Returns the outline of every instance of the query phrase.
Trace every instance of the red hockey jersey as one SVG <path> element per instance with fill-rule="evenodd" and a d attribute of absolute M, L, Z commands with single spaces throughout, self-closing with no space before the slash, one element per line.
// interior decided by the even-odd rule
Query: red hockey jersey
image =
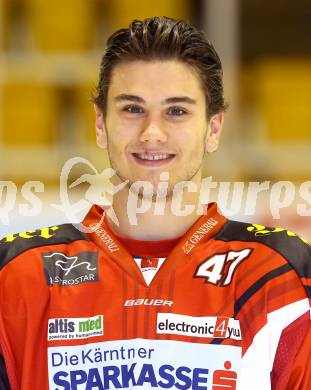
<path fill-rule="evenodd" d="M 110 229 L 105 221 L 99 224 L 103 211 L 99 206 L 93 206 L 83 222 L 89 232 L 83 232 L 68 224 L 10 235 L 0 240 L 0 378 L 1 390 L 46 390 L 162 389 L 249 390 L 311 390 L 311 344 L 310 307 L 311 285 L 311 248 L 309 244 L 289 231 L 228 220 L 217 211 L 217 205 L 211 204 L 206 212 L 176 244 L 148 286 L 135 260 L 121 241 Z"/>

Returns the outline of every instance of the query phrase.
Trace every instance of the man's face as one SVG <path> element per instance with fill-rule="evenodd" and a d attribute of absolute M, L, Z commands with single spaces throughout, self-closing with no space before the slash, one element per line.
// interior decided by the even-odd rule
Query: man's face
<path fill-rule="evenodd" d="M 97 129 L 103 128 L 103 133 L 98 138 L 98 143 L 105 148 L 107 144 L 111 165 L 121 180 L 129 180 L 129 185 L 136 181 L 147 181 L 152 183 L 155 191 L 162 172 L 169 172 L 169 193 L 177 182 L 192 180 L 198 182 L 201 177 L 201 170 L 209 128 L 206 112 L 205 96 L 201 86 L 198 74 L 190 65 L 174 60 L 156 61 L 135 61 L 121 63 L 114 68 L 109 88 L 106 114 L 105 118 L 97 112 Z"/>

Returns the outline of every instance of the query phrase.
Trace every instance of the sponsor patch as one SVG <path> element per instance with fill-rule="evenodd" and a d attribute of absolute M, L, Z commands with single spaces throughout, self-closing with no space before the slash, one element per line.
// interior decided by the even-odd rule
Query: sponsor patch
<path fill-rule="evenodd" d="M 46 277 L 48 285 L 54 285 L 69 286 L 78 285 L 85 282 L 93 282 L 98 281 L 98 252 L 84 252 L 80 252 L 72 256 L 68 256 L 61 252 L 52 252 L 42 253 L 42 258 Z"/>
<path fill-rule="evenodd" d="M 59 228 L 59 226 L 53 226 L 51 227 L 47 227 L 35 230 L 31 230 L 29 231 L 12 234 L 7 235 L 7 236 L 0 239 L 0 244 L 5 243 L 10 243 L 16 240 L 17 239 L 21 239 L 30 240 L 36 237 L 42 238 L 45 239 L 49 239 L 53 237 L 56 233 L 55 233 Z"/>
<path fill-rule="evenodd" d="M 109 251 L 112 252 L 119 251 L 119 247 L 115 241 L 114 240 L 103 227 L 99 227 L 95 224 L 91 225 L 90 226 L 90 227 L 101 239 Z"/>
<path fill-rule="evenodd" d="M 96 316 L 85 318 L 61 318 L 49 319 L 48 324 L 48 340 L 51 341 L 57 340 L 76 339 L 83 339 L 91 337 L 100 336 L 104 335 L 103 315 Z"/>
<path fill-rule="evenodd" d="M 299 236 L 295 233 L 286 229 L 277 227 L 276 228 L 272 228 L 257 224 L 253 224 L 249 226 L 248 225 L 247 230 L 248 232 L 252 232 L 256 237 L 266 236 L 270 235 L 274 233 L 281 233 L 285 234 L 289 237 L 296 237 L 306 244 L 311 245 L 311 243 L 302 237 Z"/>
<path fill-rule="evenodd" d="M 187 241 L 183 244 L 182 248 L 185 254 L 189 254 L 191 251 L 205 235 L 211 231 L 218 223 L 218 221 L 213 218 L 209 218 L 205 223 L 200 226 L 200 228 L 195 231 Z"/>
<path fill-rule="evenodd" d="M 153 388 L 162 389 L 235 389 L 239 376 L 241 361 L 241 348 L 237 346 L 201 344 L 164 340 L 132 339 L 134 340 L 119 340 L 73 346 L 52 347 L 48 348 L 48 358 L 49 386 L 50 390 L 123 389 L 149 389 Z"/>
<path fill-rule="evenodd" d="M 242 340 L 239 321 L 228 317 L 197 317 L 168 313 L 158 313 L 157 318 L 157 334 L 174 334 L 194 337 L 213 338 L 228 338 L 238 340 Z"/>
<path fill-rule="evenodd" d="M 132 300 L 126 300 L 124 304 L 124 306 L 138 306 L 142 305 L 147 306 L 171 306 L 173 305 L 173 301 L 166 300 L 160 299 L 136 299 Z"/>

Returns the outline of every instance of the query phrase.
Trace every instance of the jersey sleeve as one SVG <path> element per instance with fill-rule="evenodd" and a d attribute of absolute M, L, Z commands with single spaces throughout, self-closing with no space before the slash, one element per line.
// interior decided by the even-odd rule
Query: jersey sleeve
<path fill-rule="evenodd" d="M 309 303 L 309 309 L 305 314 L 298 318 L 287 327 L 282 332 L 278 345 L 271 374 L 271 380 L 272 390 L 307 390 L 311 389 L 311 321 L 310 317 L 311 299 L 311 245 L 304 239 L 300 237 L 293 232 L 279 228 L 269 228 L 258 225 L 252 225 L 246 229 L 254 236 L 256 241 L 265 244 L 280 254 L 286 259 L 289 264 L 295 271 L 305 291 L 305 295 Z"/>
<path fill-rule="evenodd" d="M 239 222 L 229 221 L 221 233 L 218 235 L 220 240 L 229 241 L 235 240 L 241 242 L 257 243 L 272 250 L 287 262 L 287 269 L 295 272 L 298 283 L 294 283 L 301 292 L 299 296 L 304 295 L 306 304 L 306 308 L 305 312 L 296 317 L 293 315 L 294 320 L 281 332 L 273 362 L 271 374 L 271 386 L 272 390 L 311 390 L 311 321 L 310 317 L 311 299 L 311 245 L 304 239 L 300 237 L 295 233 L 282 228 L 273 228 L 255 224 L 250 224 Z M 279 294 L 286 291 L 286 285 Z"/>
<path fill-rule="evenodd" d="M 306 390 L 311 388 L 311 361 L 310 357 L 311 349 L 310 336 L 311 338 L 310 314 L 307 312 L 283 330 L 278 346 L 275 357 L 273 368 L 271 375 L 272 390 L 286 390 L 299 389 Z"/>
<path fill-rule="evenodd" d="M 16 357 L 17 351 L 12 348 L 12 341 L 14 337 L 11 332 L 12 324 L 8 323 L 7 319 L 8 297 L 16 296 L 18 300 L 24 297 L 18 295 L 20 292 L 18 286 L 11 281 L 14 276 L 11 265 L 20 259 L 26 258 L 27 254 L 31 251 L 36 251 L 44 247 L 50 248 L 55 245 L 64 244 L 86 239 L 85 235 L 71 224 L 64 224 L 64 225 L 48 227 L 9 235 L 0 239 L 0 390 L 20 390 L 20 383 L 21 369 L 19 371 L 16 366 Z M 23 356 L 19 356 L 20 360 L 23 361 Z"/>
<path fill-rule="evenodd" d="M 309 324 L 308 330 L 304 337 L 297 354 L 295 357 L 293 364 L 291 368 L 289 378 L 286 387 L 283 387 L 287 390 L 307 390 L 311 389 L 311 332 L 310 319 Z M 278 388 L 281 389 L 281 387 Z"/>

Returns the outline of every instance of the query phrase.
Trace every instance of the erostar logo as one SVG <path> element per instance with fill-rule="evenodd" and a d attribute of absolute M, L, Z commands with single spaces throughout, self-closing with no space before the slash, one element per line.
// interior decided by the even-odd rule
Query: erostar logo
<path fill-rule="evenodd" d="M 62 253 L 58 252 L 55 252 L 50 255 L 46 255 L 45 258 L 51 258 L 57 256 L 64 258 L 64 260 L 58 260 L 55 262 L 55 266 L 60 267 L 63 271 L 67 271 L 65 273 L 66 277 L 70 272 L 72 270 L 77 267 L 81 267 L 84 266 L 87 270 L 91 271 L 95 271 L 97 269 L 91 267 L 91 263 L 87 261 L 79 261 L 77 256 L 68 257 Z M 69 260 L 69 265 L 68 263 Z"/>
<path fill-rule="evenodd" d="M 80 252 L 72 256 L 69 256 L 61 252 L 50 252 L 48 253 L 42 253 L 42 257 L 46 278 L 49 285 L 57 284 L 63 286 L 77 285 L 86 282 L 93 282 L 98 280 L 98 252 Z"/>

